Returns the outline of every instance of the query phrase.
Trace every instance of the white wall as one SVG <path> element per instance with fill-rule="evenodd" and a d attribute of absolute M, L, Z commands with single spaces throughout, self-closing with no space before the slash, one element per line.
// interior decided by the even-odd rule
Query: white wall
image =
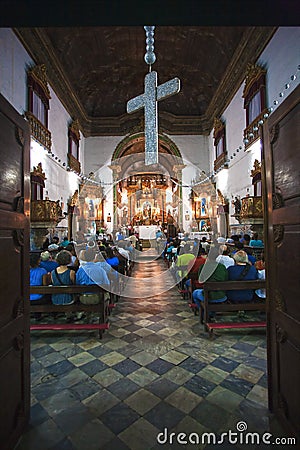
<path fill-rule="evenodd" d="M 244 152 L 243 136 L 243 132 L 246 127 L 246 115 L 243 106 L 243 100 L 242 96 L 244 87 L 244 83 L 242 83 L 232 100 L 223 113 L 221 118 L 226 123 L 226 144 L 229 160 L 228 169 L 223 169 L 215 175 L 216 188 L 221 190 L 222 194 L 230 200 L 230 215 L 234 214 L 234 209 L 231 203 L 232 198 L 239 194 L 242 198 L 248 193 L 253 195 L 252 179 L 250 175 L 253 168 L 254 159 L 261 161 L 260 148 L 260 143 L 257 142 Z M 274 112 L 278 106 L 296 87 L 299 83 L 300 74 L 299 69 L 299 53 L 300 31 L 300 27 L 281 27 L 277 31 L 259 58 L 256 63 L 267 69 L 266 85 L 267 103 L 267 107 L 272 107 Z M 211 153 L 210 157 L 211 171 L 213 170 L 213 162 L 215 158 L 214 154 L 212 132 L 210 136 L 210 145 Z M 237 224 L 235 218 L 230 217 L 230 224 Z M 296 75 L 297 79 L 291 80 L 291 75 Z M 283 97 L 278 96 L 280 92 L 284 93 Z M 284 88 L 288 82 L 289 88 Z M 277 99 L 278 105 L 273 104 Z"/>
<path fill-rule="evenodd" d="M 264 66 L 267 70 L 267 76 L 266 80 L 267 86 L 267 106 L 275 109 L 279 106 L 274 105 L 274 100 L 276 100 L 280 103 L 296 88 L 299 83 L 300 75 L 299 65 L 300 31 L 300 27 L 280 27 L 270 42 L 262 53 L 257 63 Z M 296 75 L 296 80 L 291 80 L 291 75 Z M 287 89 L 284 87 L 287 83 L 291 86 Z M 282 97 L 278 96 L 281 92 L 285 95 Z"/>
<path fill-rule="evenodd" d="M 44 194 L 48 196 L 50 200 L 61 200 L 64 204 L 64 210 L 66 210 L 69 197 L 78 189 L 79 177 L 75 174 L 66 170 L 67 164 L 68 140 L 68 128 L 71 118 L 63 106 L 50 85 L 48 85 L 51 97 L 50 102 L 50 108 L 48 116 L 48 128 L 51 133 L 52 143 L 51 154 L 33 139 L 31 139 L 30 158 L 30 165 L 31 171 L 40 161 L 47 178 L 45 182 L 45 190 Z M 27 69 L 34 64 L 34 62 L 23 47 L 11 29 L 7 28 L 0 28 L 0 92 L 13 106 L 22 115 L 27 109 Z M 65 220 L 58 225 L 63 226 L 68 226 Z M 81 152 L 81 144 L 84 140 L 80 140 L 80 154 Z M 54 157 L 50 156 L 54 153 Z"/>
<path fill-rule="evenodd" d="M 92 137 L 86 138 L 84 143 L 85 161 L 85 167 L 86 173 L 92 172 L 96 173 L 103 165 L 110 165 L 112 156 L 118 144 L 123 140 L 125 136 L 108 136 L 106 137 Z"/>
<path fill-rule="evenodd" d="M 25 81 L 25 74 L 27 67 L 33 63 L 33 61 L 20 43 L 10 28 L 0 28 L 0 92 L 14 107 L 21 115 L 27 110 L 27 91 Z"/>
<path fill-rule="evenodd" d="M 49 86 L 50 93 L 51 97 L 50 102 L 50 109 L 48 115 L 48 128 L 51 132 L 52 144 L 51 150 L 60 160 L 61 158 L 61 163 L 67 163 L 68 143 L 68 126 L 71 121 L 70 115 L 67 112 L 59 100 L 52 88 Z"/>
<path fill-rule="evenodd" d="M 179 150 L 181 154 L 185 164 L 190 164 L 196 167 L 200 170 L 204 170 L 206 173 L 209 169 L 209 154 L 208 137 L 203 135 L 169 135 L 169 138 L 175 143 Z"/>

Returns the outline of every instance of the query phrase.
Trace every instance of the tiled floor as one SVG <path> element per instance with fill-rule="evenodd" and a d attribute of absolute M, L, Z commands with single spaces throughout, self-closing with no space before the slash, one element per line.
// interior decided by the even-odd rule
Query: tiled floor
<path fill-rule="evenodd" d="M 180 449 L 220 448 L 218 445 L 201 445 L 201 437 L 204 432 L 214 432 L 219 437 L 222 431 L 235 430 L 237 422 L 246 422 L 249 431 L 261 433 L 270 430 L 270 415 L 267 408 L 266 345 L 265 333 L 260 330 L 222 331 L 215 340 L 209 340 L 198 320 L 191 312 L 175 287 L 156 297 L 137 299 L 121 298 L 111 317 L 111 326 L 100 342 L 94 332 L 33 332 L 32 337 L 32 397 L 31 420 L 29 427 L 16 450 L 118 450 Z M 162 272 L 166 269 L 161 259 L 148 264 L 136 264 L 133 274 L 138 284 L 145 274 Z M 189 443 L 184 445 L 177 442 L 177 434 L 170 437 L 171 432 L 186 433 Z M 231 445 L 223 443 L 222 448 L 256 448 L 255 446 Z M 156 438 L 162 432 L 159 442 Z"/>

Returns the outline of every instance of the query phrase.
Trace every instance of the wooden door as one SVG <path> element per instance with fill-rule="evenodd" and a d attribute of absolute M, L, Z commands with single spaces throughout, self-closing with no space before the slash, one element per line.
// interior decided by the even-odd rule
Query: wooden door
<path fill-rule="evenodd" d="M 270 117 L 264 126 L 263 132 L 264 138 L 264 166 L 265 188 L 264 196 L 266 217 L 265 226 L 266 252 L 267 264 L 266 273 L 269 304 L 268 333 L 268 354 L 269 400 L 270 408 L 291 436 L 299 436 L 300 414 L 300 275 L 300 107 L 299 103 L 300 91 L 299 85 Z"/>
<path fill-rule="evenodd" d="M 0 245 L 1 252 L 0 263 L 0 425 L 0 446 L 2 450 L 12 450 L 17 442 L 29 418 L 30 398 L 30 346 L 29 323 L 29 179 L 29 146 L 30 136 L 27 122 L 14 110 L 4 97 L 0 95 Z"/>

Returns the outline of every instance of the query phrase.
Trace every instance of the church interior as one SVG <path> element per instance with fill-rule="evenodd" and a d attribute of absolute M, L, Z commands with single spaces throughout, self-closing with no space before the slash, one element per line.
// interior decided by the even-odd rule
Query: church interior
<path fill-rule="evenodd" d="M 3 450 L 131 450 L 165 448 L 215 448 L 225 432 L 224 448 L 263 448 L 265 433 L 281 441 L 280 449 L 300 439 L 299 380 L 300 372 L 299 307 L 295 305 L 299 291 L 299 139 L 299 55 L 300 27 L 287 26 L 104 26 L 96 27 L 0 27 L 1 184 L 0 213 L 2 257 L 0 274 L 2 289 L 0 331 L 0 366 L 2 405 L 1 421 L 5 426 L 0 433 Z M 118 292 L 111 291 L 112 304 L 101 340 L 93 329 L 55 329 L 31 328 L 29 273 L 29 255 L 49 251 L 65 240 L 74 244 L 80 262 L 80 251 L 105 239 L 121 251 L 131 241 L 135 256 L 129 255 L 125 272 L 118 279 Z M 255 321 L 265 320 L 264 328 L 234 328 L 215 330 L 212 339 L 171 273 L 177 259 L 168 259 L 164 246 L 176 239 L 191 245 L 206 241 L 218 250 L 221 243 L 233 245 L 232 236 L 249 237 L 262 243 L 252 251 L 257 260 L 264 258 L 266 273 L 265 312 L 254 312 Z M 254 311 L 238 311 L 242 323 Z M 246 430 L 261 441 L 245 442 Z M 234 443 L 229 440 L 229 429 L 238 436 Z M 48 319 L 53 326 L 55 315 Z"/>

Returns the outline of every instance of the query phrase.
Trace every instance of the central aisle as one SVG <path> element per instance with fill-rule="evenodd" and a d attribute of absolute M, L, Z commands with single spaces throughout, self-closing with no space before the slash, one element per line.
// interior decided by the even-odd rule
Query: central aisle
<path fill-rule="evenodd" d="M 142 298 L 120 298 L 110 319 L 111 326 L 100 342 L 92 332 L 70 333 L 37 332 L 32 335 L 32 413 L 31 426 L 23 438 L 17 450 L 112 450 L 189 449 L 202 448 L 206 446 L 173 444 L 162 445 L 157 442 L 157 435 L 166 429 L 170 432 L 196 433 L 201 437 L 202 433 L 211 431 L 219 434 L 223 431 L 236 430 L 236 423 L 242 420 L 248 423 L 248 431 L 265 432 L 269 430 L 269 420 L 267 408 L 266 349 L 265 335 L 260 331 L 225 332 L 214 341 L 209 341 L 198 320 L 189 310 L 186 303 L 174 288 L 157 296 Z M 136 263 L 133 272 L 137 292 L 143 293 L 143 278 L 166 271 L 165 263 L 160 259 L 146 264 Z"/>

